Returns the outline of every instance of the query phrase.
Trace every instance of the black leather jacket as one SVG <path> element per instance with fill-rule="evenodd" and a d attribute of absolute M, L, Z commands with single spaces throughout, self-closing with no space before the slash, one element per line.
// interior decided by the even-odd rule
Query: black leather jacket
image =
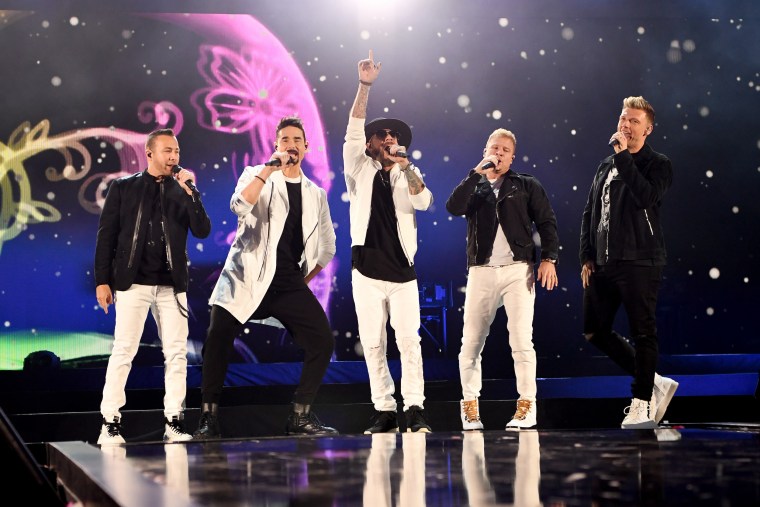
<path fill-rule="evenodd" d="M 533 241 L 533 224 L 541 239 L 541 259 L 550 259 L 557 260 L 559 244 L 556 217 L 544 188 L 537 179 L 530 175 L 517 173 L 511 170 L 506 173 L 500 189 L 498 201 L 487 178 L 477 173 L 473 170 L 453 191 L 445 206 L 451 214 L 467 218 L 467 258 L 468 266 L 484 265 L 491 256 L 498 225 L 500 224 L 507 238 L 515 260 L 521 261 L 536 262 L 536 247 Z"/>
<path fill-rule="evenodd" d="M 110 185 L 100 217 L 95 250 L 95 268 L 94 272 L 96 285 L 108 284 L 113 290 L 126 290 L 133 284 L 146 239 L 148 222 L 150 218 L 150 203 L 145 202 L 146 183 L 155 184 L 147 178 L 154 178 L 146 171 L 116 179 Z M 210 220 L 198 195 L 189 196 L 174 178 L 164 178 L 161 197 L 165 221 L 169 263 L 176 293 L 186 292 L 188 284 L 187 252 L 186 247 L 188 228 L 197 238 L 205 238 L 210 234 L 211 226 Z"/>
<path fill-rule="evenodd" d="M 635 155 L 626 150 L 608 157 L 600 163 L 590 189 L 582 218 L 579 259 L 582 266 L 586 261 L 597 261 L 597 231 L 601 216 L 601 197 L 606 178 L 613 166 L 617 167 L 620 180 L 613 180 L 610 189 L 610 222 L 608 241 L 608 260 L 632 261 L 641 260 L 652 260 L 654 265 L 664 265 L 666 261 L 666 251 L 660 213 L 662 199 L 672 182 L 672 163 L 665 155 L 656 152 L 646 143 Z"/>

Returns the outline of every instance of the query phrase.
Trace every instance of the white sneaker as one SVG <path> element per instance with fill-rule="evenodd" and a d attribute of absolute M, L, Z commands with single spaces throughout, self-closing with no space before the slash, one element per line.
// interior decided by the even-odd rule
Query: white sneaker
<path fill-rule="evenodd" d="M 163 439 L 166 442 L 182 442 L 192 440 L 193 436 L 185 431 L 182 419 L 177 416 L 173 416 L 171 421 L 165 418 L 165 431 Z"/>
<path fill-rule="evenodd" d="M 119 417 L 114 417 L 112 422 L 107 422 L 104 417 L 100 433 L 97 444 L 102 445 L 115 445 L 124 444 L 125 440 L 121 434 L 121 425 Z"/>
<path fill-rule="evenodd" d="M 483 430 L 483 425 L 479 413 L 479 409 L 478 400 L 477 399 L 469 401 L 460 400 L 460 415 L 463 427 L 463 430 Z"/>
<path fill-rule="evenodd" d="M 651 402 L 653 407 L 654 417 L 655 422 L 658 423 L 663 419 L 669 404 L 673 397 L 675 392 L 679 385 L 679 383 L 672 379 L 655 374 L 654 388 Z"/>
<path fill-rule="evenodd" d="M 621 429 L 653 429 L 657 427 L 657 424 L 651 416 L 651 402 L 649 401 L 633 398 L 630 406 L 625 408 L 624 412 L 626 415 L 621 425 Z"/>
<path fill-rule="evenodd" d="M 517 400 L 517 409 L 511 421 L 506 425 L 506 429 L 524 429 L 533 428 L 537 425 L 536 408 L 537 402 L 521 398 Z"/>

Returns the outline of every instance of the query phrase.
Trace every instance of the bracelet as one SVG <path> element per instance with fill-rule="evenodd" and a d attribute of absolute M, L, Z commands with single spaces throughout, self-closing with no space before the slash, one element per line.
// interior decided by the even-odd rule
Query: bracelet
<path fill-rule="evenodd" d="M 260 175 L 255 175 L 255 178 L 257 178 L 263 182 L 265 184 L 266 184 L 266 180 L 259 176 Z"/>
<path fill-rule="evenodd" d="M 367 82 L 360 79 L 359 78 L 359 82 L 364 85 L 369 87 L 373 85 L 372 84 L 371 82 Z"/>
<path fill-rule="evenodd" d="M 552 264 L 557 264 L 557 259 L 545 258 L 540 260 L 542 261 L 540 262 L 548 262 Z"/>

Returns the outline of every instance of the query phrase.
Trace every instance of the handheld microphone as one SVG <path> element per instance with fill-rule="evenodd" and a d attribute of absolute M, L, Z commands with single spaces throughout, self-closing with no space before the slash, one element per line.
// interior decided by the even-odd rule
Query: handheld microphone
<path fill-rule="evenodd" d="M 408 156 L 406 152 L 400 149 L 398 149 L 395 153 L 391 153 L 390 146 L 385 147 L 385 151 L 389 154 L 393 156 L 399 157 L 408 158 Z"/>
<path fill-rule="evenodd" d="M 185 183 L 190 190 L 194 193 L 198 194 L 199 193 L 192 180 L 188 178 L 185 182 Z M 183 168 L 178 165 L 176 165 L 172 167 L 172 173 L 175 174 L 179 173 Z"/>
<path fill-rule="evenodd" d="M 496 167 L 496 164 L 493 162 L 489 161 L 481 166 L 481 169 L 484 170 L 492 169 Z"/>
<path fill-rule="evenodd" d="M 266 162 L 262 165 L 272 167 L 281 167 L 282 164 L 280 159 L 273 159 L 275 160 L 270 160 Z M 289 157 L 288 164 L 294 164 L 296 161 L 293 157 Z"/>
<path fill-rule="evenodd" d="M 620 144 L 619 140 L 617 139 L 612 139 L 608 144 L 610 147 L 619 146 Z"/>

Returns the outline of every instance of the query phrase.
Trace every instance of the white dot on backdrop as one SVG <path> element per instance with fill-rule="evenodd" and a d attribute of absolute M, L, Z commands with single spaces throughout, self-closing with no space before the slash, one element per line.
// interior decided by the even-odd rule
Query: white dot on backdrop
<path fill-rule="evenodd" d="M 700 116 L 705 117 L 707 117 L 710 113 L 710 111 L 708 107 L 706 106 L 702 106 L 701 108 L 700 106 L 699 112 Z"/>
<path fill-rule="evenodd" d="M 574 32 L 572 28 L 566 27 L 562 29 L 561 34 L 562 38 L 566 40 L 572 40 L 574 37 Z"/>
<path fill-rule="evenodd" d="M 720 276 L 720 272 L 718 268 L 712 268 L 709 270 L 709 274 L 710 278 L 714 279 L 718 279 Z"/>
<path fill-rule="evenodd" d="M 576 131 L 575 129 L 571 129 L 571 135 L 575 136 L 577 132 Z"/>
<path fill-rule="evenodd" d="M 509 23 L 508 18 L 499 18 L 498 22 L 499 26 L 504 27 L 508 26 Z"/>
<path fill-rule="evenodd" d="M 413 150 L 412 153 L 412 158 L 416 160 L 420 160 L 422 156 L 421 151 L 419 150 Z"/>
<path fill-rule="evenodd" d="M 714 314 L 715 312 L 713 308 L 712 307 L 708 307 L 706 310 L 706 314 L 709 316 L 715 315 Z"/>
<path fill-rule="evenodd" d="M 461 107 L 466 107 L 470 105 L 470 100 L 468 96 L 466 95 L 460 95 L 457 99 L 457 104 Z"/>
<path fill-rule="evenodd" d="M 44 28 L 48 28 L 50 25 L 49 21 L 45 20 L 41 23 L 41 26 Z"/>
<path fill-rule="evenodd" d="M 525 51 L 521 51 L 520 53 L 520 57 L 523 59 L 527 60 L 527 52 Z"/>
<path fill-rule="evenodd" d="M 58 76 L 54 76 L 51 80 L 51 84 L 56 87 L 60 86 L 62 83 L 62 79 Z"/>
<path fill-rule="evenodd" d="M 342 202 L 349 202 L 349 197 L 347 192 L 343 192 L 341 195 L 341 198 Z"/>
<path fill-rule="evenodd" d="M 497 120 L 501 119 L 502 115 L 502 112 L 499 110 L 494 110 L 492 113 L 492 117 L 496 120 Z"/>
<path fill-rule="evenodd" d="M 705 174 L 706 174 L 706 177 L 711 178 L 714 176 L 714 172 L 711 170 L 707 170 Z"/>
<path fill-rule="evenodd" d="M 4 327 L 8 328 L 11 325 L 9 321 L 5 321 L 4 323 Z"/>
<path fill-rule="evenodd" d="M 445 64 L 446 62 L 446 58 L 442 56 L 440 58 L 439 56 L 438 62 L 441 64 Z"/>
<path fill-rule="evenodd" d="M 365 30 L 364 30 L 360 32 L 360 38 L 364 40 L 368 40 L 370 38 L 370 34 L 369 31 Z"/>
<path fill-rule="evenodd" d="M 461 64 L 461 68 L 463 69 L 467 69 L 469 65 L 468 62 L 462 62 Z"/>
<path fill-rule="evenodd" d="M 325 78 L 327 77 L 323 75 L 319 77 L 319 81 L 321 82 L 325 82 L 327 78 Z"/>
<path fill-rule="evenodd" d="M 749 279 L 748 277 L 744 277 L 743 279 L 744 283 L 749 283 Z"/>
<path fill-rule="evenodd" d="M 682 47 L 684 51 L 688 52 L 692 52 L 694 51 L 696 46 L 694 41 L 690 39 L 686 39 L 688 40 L 683 41 Z"/>
<path fill-rule="evenodd" d="M 79 23 L 79 18 L 75 16 L 69 19 L 69 24 L 70 22 L 71 26 L 77 26 Z"/>
<path fill-rule="evenodd" d="M 731 209 L 734 214 L 738 214 L 739 212 L 739 207 L 737 206 L 733 206 Z"/>
<path fill-rule="evenodd" d="M 639 35 L 643 35 L 645 32 L 645 28 L 641 26 L 640 25 L 637 29 L 637 32 Z"/>

